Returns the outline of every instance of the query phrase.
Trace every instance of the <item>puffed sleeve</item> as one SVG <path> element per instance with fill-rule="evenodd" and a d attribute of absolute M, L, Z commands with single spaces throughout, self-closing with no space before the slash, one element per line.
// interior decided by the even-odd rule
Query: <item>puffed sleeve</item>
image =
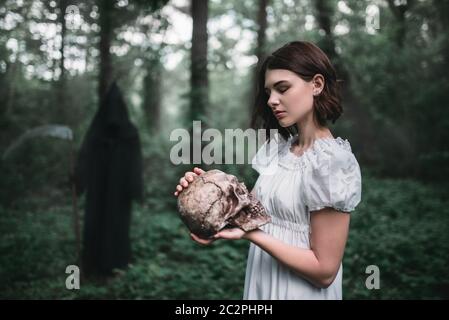
<path fill-rule="evenodd" d="M 276 166 L 280 148 L 286 142 L 279 134 L 275 134 L 270 140 L 266 140 L 263 144 L 257 151 L 251 161 L 252 168 L 262 175 L 266 175 L 273 174 Z"/>
<path fill-rule="evenodd" d="M 330 207 L 343 212 L 353 212 L 361 200 L 361 173 L 359 165 L 354 155 L 351 151 L 340 149 L 335 149 L 328 155 L 319 160 L 314 167 L 310 170 L 308 178 L 305 184 L 305 201 L 309 211 L 313 211 L 322 209 L 326 207 Z"/>

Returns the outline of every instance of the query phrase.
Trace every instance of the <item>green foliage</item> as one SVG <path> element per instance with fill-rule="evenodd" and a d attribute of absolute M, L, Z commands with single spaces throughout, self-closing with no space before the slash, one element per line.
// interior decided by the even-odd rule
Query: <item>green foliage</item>
<path fill-rule="evenodd" d="M 429 299 L 442 298 L 447 299 L 449 295 L 449 282 L 446 274 L 449 261 L 449 214 L 447 196 L 444 186 L 440 189 L 436 187 L 430 187 L 412 180 L 395 180 L 387 179 L 379 180 L 365 175 L 362 188 L 363 192 L 361 204 L 352 217 L 350 234 L 344 260 L 344 298 L 349 299 L 370 299 L 374 298 L 389 299 Z M 365 286 L 365 280 L 368 276 L 365 271 L 368 265 L 377 265 L 380 270 L 380 290 L 368 290 Z"/>
<path fill-rule="evenodd" d="M 87 298 L 152 299 L 192 299 L 196 298 L 213 299 L 240 299 L 242 295 L 247 244 L 242 241 L 238 242 L 217 243 L 210 247 L 201 247 L 190 240 L 186 228 L 173 212 L 152 213 L 148 206 L 135 207 L 132 229 L 134 260 L 126 271 L 118 271 L 116 277 L 105 282 L 91 280 L 81 283 L 80 291 L 70 291 L 65 288 L 65 267 L 76 262 L 74 237 L 71 228 L 70 207 L 62 206 L 34 212 L 0 211 L 2 240 L 0 247 L 2 268 L 0 272 L 2 283 L 0 298 L 34 298 L 83 299 Z"/>
<path fill-rule="evenodd" d="M 29 198 L 17 209 L 0 208 L 0 260 L 1 298 L 78 299 L 242 299 L 248 242 L 242 241 L 217 241 L 212 246 L 204 247 L 196 244 L 189 238 L 187 230 L 173 210 L 154 211 L 154 205 L 146 202 L 141 206 L 135 205 L 131 232 L 132 236 L 133 260 L 128 269 L 118 271 L 116 276 L 108 280 L 82 280 L 80 290 L 69 290 L 65 289 L 65 266 L 76 263 L 75 243 L 72 228 L 72 216 L 70 202 L 57 204 L 44 203 L 38 198 Z M 344 259 L 343 293 L 345 299 L 440 299 L 449 297 L 449 283 L 446 276 L 448 262 L 448 201 L 444 199 L 444 189 L 432 187 L 410 180 L 399 180 L 377 179 L 365 174 L 363 185 L 364 190 L 362 202 L 352 217 L 350 234 Z M 366 277 L 365 270 L 368 265 L 377 265 L 380 269 L 380 290 L 368 290 L 365 286 Z M 175 198 L 170 196 L 168 202 L 175 202 Z"/>
<path fill-rule="evenodd" d="M 443 163 L 447 162 L 448 156 L 449 123 L 445 115 L 449 97 L 447 70 L 447 58 L 448 38 L 441 29 L 445 22 L 447 13 L 441 14 L 441 20 L 436 18 L 439 14 L 437 8 L 431 5 L 429 1 L 423 1 L 408 8 L 405 22 L 404 41 L 401 46 L 396 42 L 397 30 L 396 25 L 399 23 L 388 7 L 380 7 L 380 29 L 373 34 L 368 34 L 365 29 L 364 20 L 364 8 L 367 3 L 360 1 L 348 1 L 349 5 L 354 11 L 353 15 L 338 14 L 337 19 L 346 21 L 352 30 L 336 38 L 337 45 L 341 50 L 340 56 L 350 76 L 350 91 L 355 98 L 345 104 L 349 112 L 358 115 L 351 120 L 357 122 L 350 132 L 350 139 L 359 151 L 360 159 L 378 172 L 389 176 L 416 177 L 442 181 L 448 177 L 449 172 Z"/>
<path fill-rule="evenodd" d="M 248 244 L 243 241 L 215 243 L 212 247 L 199 247 L 193 243 L 176 215 L 176 201 L 172 195 L 180 177 L 197 164 L 174 166 L 168 159 L 173 142 L 167 141 L 172 129 L 188 126 L 189 98 L 193 88 L 189 88 L 190 48 L 188 42 L 172 43 L 171 36 L 163 34 L 170 20 L 158 10 L 166 1 L 150 1 L 155 6 L 145 6 L 146 0 L 122 2 L 115 10 L 117 16 L 111 51 L 115 76 L 124 92 L 132 120 L 139 129 L 143 147 L 145 176 L 145 203 L 135 207 L 132 229 L 134 260 L 128 270 L 119 272 L 115 278 L 107 281 L 83 281 L 80 292 L 65 290 L 65 267 L 76 262 L 72 222 L 69 176 L 71 161 L 69 142 L 48 138 L 38 138 L 21 146 L 5 161 L 0 161 L 0 298 L 83 298 L 241 298 Z M 336 123 L 336 134 L 349 138 L 364 173 L 362 203 L 352 217 L 352 225 L 344 261 L 344 295 L 345 299 L 449 298 L 449 286 L 445 273 L 448 263 L 448 202 L 444 199 L 448 169 L 449 119 L 446 115 L 449 90 L 448 67 L 447 5 L 442 1 L 420 0 L 406 11 L 403 30 L 386 3 L 380 5 L 380 29 L 372 35 L 365 30 L 366 6 L 376 1 L 343 1 L 353 12 L 338 11 L 337 0 L 329 0 L 335 10 L 331 19 L 337 59 L 349 74 L 351 96 L 344 102 L 345 116 Z M 77 149 L 97 108 L 98 42 L 98 7 L 92 2 L 77 3 L 83 22 L 82 28 L 68 27 L 65 40 L 66 63 L 65 84 L 61 87 L 57 39 L 29 29 L 31 25 L 46 23 L 58 30 L 58 11 L 54 2 L 8 0 L 0 5 L 0 93 L 3 99 L 0 105 L 0 154 L 27 129 L 51 123 L 66 125 L 73 129 Z M 248 64 L 256 49 L 254 45 L 242 45 L 241 39 L 256 38 L 258 1 L 229 1 L 215 0 L 210 2 L 209 19 L 214 29 L 209 35 L 208 59 L 210 102 L 203 114 L 198 115 L 223 133 L 226 128 L 247 129 L 252 98 L 253 65 Z M 290 41 L 305 40 L 322 43 L 324 33 L 312 19 L 317 13 L 313 1 L 273 1 L 267 6 L 267 53 Z M 249 165 L 199 165 L 204 169 L 216 168 L 235 175 L 251 189 L 257 175 Z M 365 285 L 367 265 L 378 265 L 381 273 L 381 290 L 367 290 Z M 161 98 L 160 119 L 155 119 L 150 107 L 145 104 L 145 95 Z M 160 86 L 148 88 L 145 84 L 146 75 L 162 80 Z M 176 56 L 181 60 L 174 68 L 169 67 L 169 56 Z M 67 65 L 74 62 L 87 65 L 83 72 Z M 152 68 L 153 59 L 160 59 L 161 69 Z M 336 25 L 347 27 L 348 33 L 336 32 Z M 405 30 L 403 44 L 399 46 L 397 38 Z M 41 15 L 32 6 L 44 4 Z M 428 183 L 416 182 L 413 178 L 427 178 Z M 158 133 L 151 127 L 151 123 L 159 123 Z M 170 9 L 179 13 L 187 8 Z M 151 22 L 141 18 L 150 14 Z"/>

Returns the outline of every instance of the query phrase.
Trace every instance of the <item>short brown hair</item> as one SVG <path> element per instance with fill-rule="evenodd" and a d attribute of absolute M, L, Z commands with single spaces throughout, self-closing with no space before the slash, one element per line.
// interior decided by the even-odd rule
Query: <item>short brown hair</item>
<path fill-rule="evenodd" d="M 313 105 L 314 115 L 319 125 L 326 126 L 328 120 L 335 122 L 343 112 L 339 83 L 335 70 L 326 54 L 318 47 L 310 42 L 300 41 L 294 41 L 286 44 L 272 53 L 271 55 L 267 56 L 259 68 L 256 87 L 256 96 L 254 101 L 253 112 L 251 123 L 251 127 L 265 129 L 268 138 L 270 129 L 278 129 L 279 133 L 286 139 L 296 131 L 296 126 L 292 126 L 288 128 L 281 127 L 267 103 L 269 98 L 264 88 L 265 82 L 265 73 L 267 69 L 285 69 L 294 72 L 301 78 L 306 81 L 311 81 L 316 74 L 321 74 L 324 78 L 325 82 L 324 87 L 320 95 L 315 96 Z"/>

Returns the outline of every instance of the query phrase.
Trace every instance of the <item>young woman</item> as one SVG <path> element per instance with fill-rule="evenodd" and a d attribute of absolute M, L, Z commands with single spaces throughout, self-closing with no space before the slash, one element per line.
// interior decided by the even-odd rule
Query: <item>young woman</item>
<path fill-rule="evenodd" d="M 327 56 L 316 45 L 306 42 L 296 41 L 288 43 L 268 56 L 260 67 L 258 89 L 253 121 L 253 125 L 260 123 L 265 130 L 278 129 L 278 135 L 268 140 L 258 151 L 251 164 L 260 174 L 252 192 L 261 202 L 272 219 L 270 223 L 248 233 L 238 228 L 225 229 L 217 233 L 212 240 L 202 239 L 191 233 L 192 239 L 205 246 L 217 239 L 245 239 L 251 241 L 248 257 L 243 299 L 342 299 L 342 260 L 349 230 L 350 214 L 361 201 L 361 175 L 360 168 L 347 139 L 334 138 L 327 125 L 328 120 L 334 122 L 343 113 L 336 74 Z M 198 175 L 203 174 L 203 170 L 195 168 L 193 172 L 186 172 L 177 185 L 176 196 Z M 266 150 L 277 150 L 276 157 L 266 157 Z M 274 171 L 268 175 L 262 171 L 270 166 Z M 260 165 L 264 160 L 268 163 L 265 167 Z"/>

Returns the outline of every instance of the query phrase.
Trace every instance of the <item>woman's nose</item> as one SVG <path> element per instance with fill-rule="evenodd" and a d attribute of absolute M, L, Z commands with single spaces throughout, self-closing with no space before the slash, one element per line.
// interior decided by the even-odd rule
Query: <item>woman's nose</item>
<path fill-rule="evenodd" d="M 273 109 L 274 108 L 278 105 L 279 105 L 279 100 L 273 95 L 271 95 L 268 101 L 268 103 L 269 107 Z"/>

